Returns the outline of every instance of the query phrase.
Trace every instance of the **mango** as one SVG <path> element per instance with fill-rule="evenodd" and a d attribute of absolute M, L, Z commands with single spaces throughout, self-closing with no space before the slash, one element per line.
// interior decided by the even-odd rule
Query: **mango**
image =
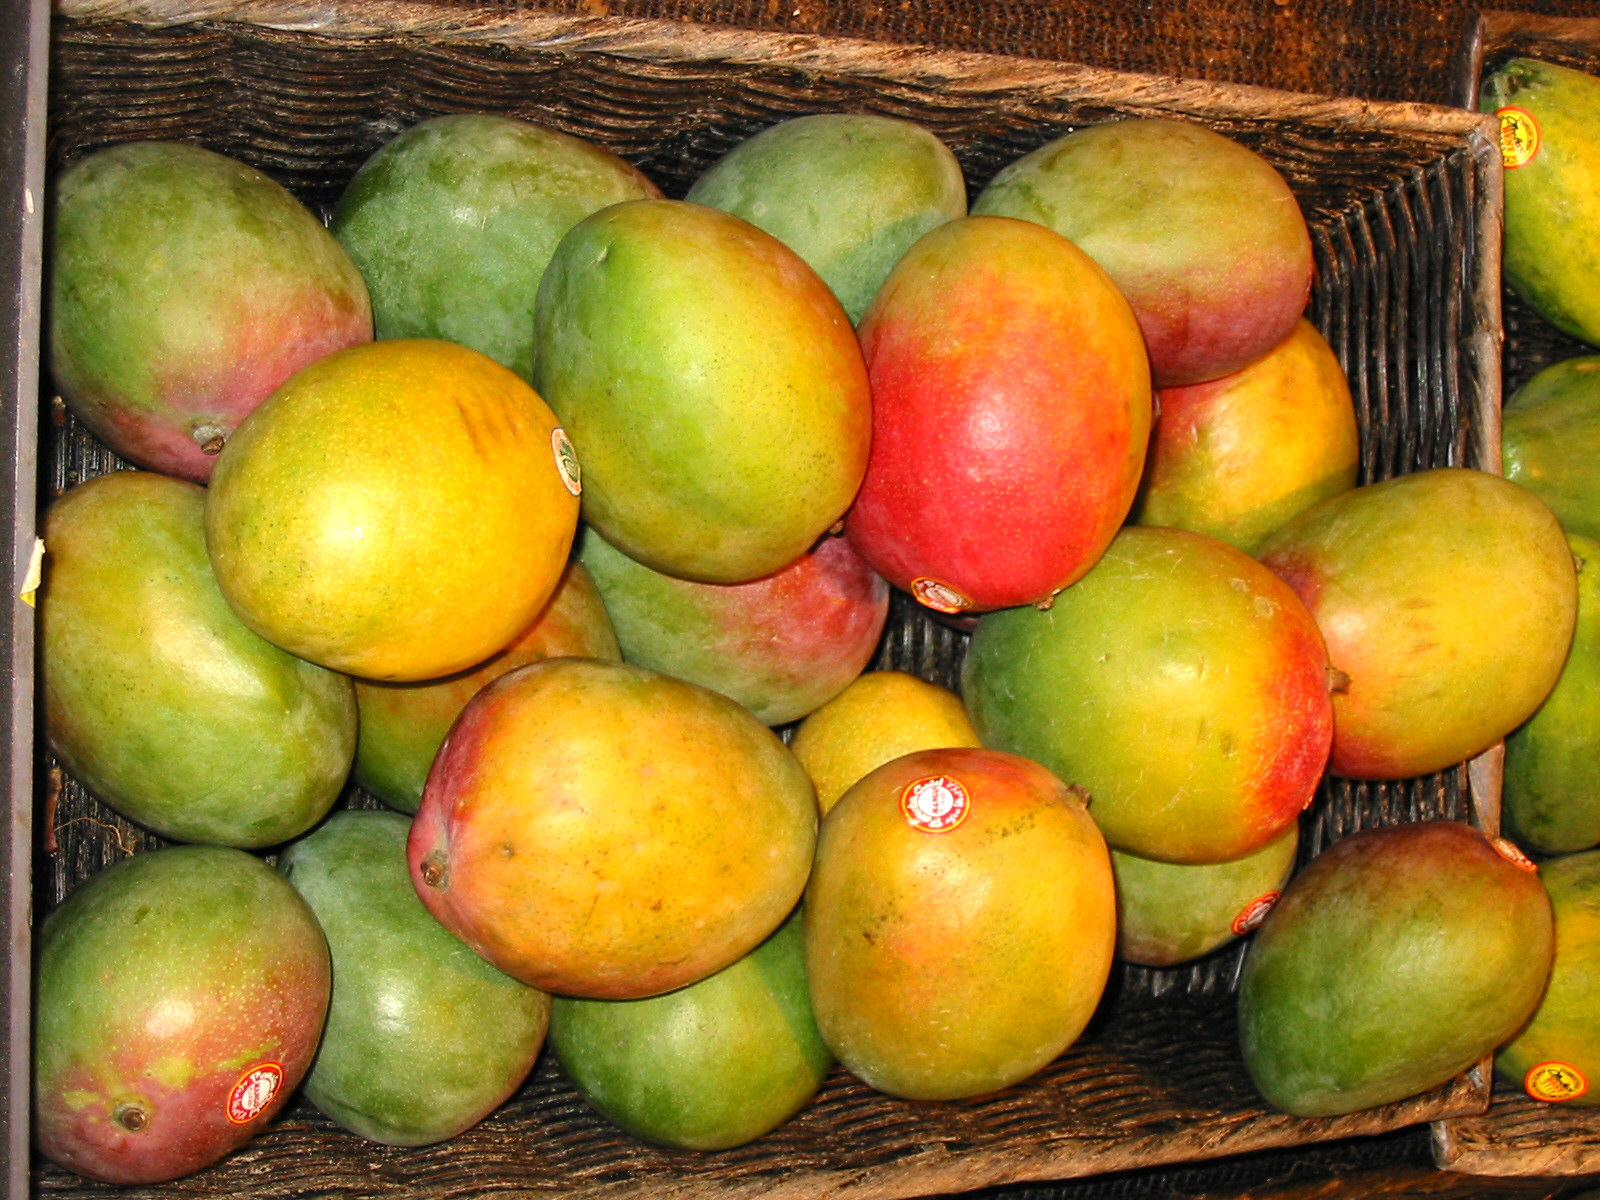
<path fill-rule="evenodd" d="M 203 529 L 205 491 L 195 483 L 143 471 L 119 471 L 75 485 L 49 507 L 43 525 L 48 560 L 40 613 L 43 722 L 51 746 L 71 773 L 126 818 L 173 840 L 257 848 L 279 844 L 308 830 L 330 810 L 346 781 L 356 742 L 357 709 L 350 678 L 293 656 L 256 634 L 239 619 L 225 600 L 206 553 Z"/>
<path fill-rule="evenodd" d="M 1571 643 L 1576 618 L 1577 580 L 1570 549 L 1555 516 L 1531 491 L 1499 476 L 1467 468 L 1436 468 L 1364 486 L 1328 498 L 1292 519 L 1265 542 L 1258 557 L 1292 586 L 1315 616 L 1340 680 L 1334 694 L 1335 721 L 1330 769 L 1352 779 L 1399 779 L 1445 769 L 1488 748 L 1530 717 L 1556 684 Z"/>
<path fill-rule="evenodd" d="M 1115 891 L 1108 851 L 1080 796 L 1048 770 L 1020 756 L 978 748 L 949 748 L 910 753 L 877 768 L 847 791 L 824 819 L 806 903 L 805 958 L 813 1011 L 825 1043 L 848 1070 L 875 1089 L 910 1100 L 953 1099 L 995 1092 L 1035 1074 L 1077 1039 L 1095 1010 L 1108 979 L 1115 937 Z"/>
<path fill-rule="evenodd" d="M 834 291 L 853 324 L 858 321 L 897 261 L 918 238 L 941 223 L 967 215 L 967 196 L 963 171 L 951 150 L 929 130 L 909 120 L 873 114 L 820 113 L 785 119 L 741 141 L 697 178 L 685 198 L 740 216 L 793 248 Z"/>
<path fill-rule="evenodd" d="M 1547 854 L 1570 853 L 1600 845 L 1600 783 L 1593 768 L 1600 751 L 1600 543 L 1581 535 L 1567 535 L 1577 566 L 1578 588 L 1576 621 L 1571 649 L 1552 690 L 1529 719 L 1506 737 L 1502 806 L 1503 831 L 1521 845 Z"/>
<path fill-rule="evenodd" d="M 1496 1053 L 1495 1068 L 1501 1079 L 1538 1100 L 1584 1108 L 1600 1104 L 1600 1041 L 1594 1015 L 1600 1008 L 1600 852 L 1591 851 L 1557 858 L 1544 864 L 1539 873 L 1551 904 L 1554 922 L 1553 960 L 1547 985 L 1532 1018 Z"/>
<path fill-rule="evenodd" d="M 76 888 L 41 924 L 38 941 L 34 1043 L 34 1133 L 41 1154 L 80 1175 L 117 1184 L 166 1182 L 202 1169 L 257 1136 L 282 1107 L 311 1064 L 328 1009 L 331 983 L 328 946 L 317 920 L 293 888 L 267 864 L 239 849 L 182 845 L 143 853 L 107 868 Z"/>
<path fill-rule="evenodd" d="M 1555 327 L 1590 344 L 1600 344 L 1600 300 L 1595 293 L 1600 276 L 1600 251 L 1592 232 L 1600 213 L 1595 200 L 1596 180 L 1600 178 L 1600 139 L 1594 131 L 1600 116 L 1600 77 L 1573 68 L 1529 58 L 1514 58 L 1488 74 L 1481 83 L 1479 109 L 1499 116 L 1504 177 L 1503 273 L 1506 283 Z"/>
<path fill-rule="evenodd" d="M 624 660 L 711 688 L 741 703 L 769 726 L 801 719 L 837 694 L 859 675 L 875 653 L 887 619 L 889 586 L 859 558 L 844 537 L 823 537 L 817 547 L 771 575 L 740 584 L 703 583 L 665 575 L 631 559 L 590 528 L 580 538 L 579 560 L 589 567 L 610 616 Z"/>
<path fill-rule="evenodd" d="M 1044 602 L 1090 570 L 1130 511 L 1143 466 L 1153 413 L 1148 366 L 1134 314 L 1106 273 L 1067 240 L 1034 223 L 996 217 L 970 217 L 940 225 L 906 252 L 863 318 L 859 330 L 872 388 L 872 441 L 865 479 L 845 521 L 846 534 L 863 558 L 891 583 L 936 610 L 955 614 Z"/>
<path fill-rule="evenodd" d="M 520 666 L 546 658 L 567 655 L 621 660 L 621 651 L 600 594 L 584 565 L 573 560 L 568 564 L 552 597 L 526 631 L 475 668 L 440 679 L 398 684 L 356 679 L 355 690 L 359 721 L 353 772 L 357 783 L 389 805 L 407 813 L 416 813 L 435 754 L 462 708 L 486 683 Z"/>
<path fill-rule="evenodd" d="M 246 623 L 267 639 L 308 660 L 363 678 L 403 681 L 438 678 L 479 664 L 527 629 L 558 585 L 576 529 L 581 478 L 568 441 L 542 399 L 515 374 L 474 350 L 443 341 L 413 339 L 377 342 L 331 355 L 295 375 L 245 420 L 220 457 L 205 505 L 206 546 L 224 595 Z"/>
<path fill-rule="evenodd" d="M 209 479 L 219 450 L 240 421 L 296 370 L 336 350 L 372 340 L 373 320 L 366 284 L 354 263 L 313 213 L 275 181 L 253 167 L 197 146 L 148 140 L 114 145 L 88 155 L 63 173 L 55 189 L 47 329 L 49 366 L 56 388 L 71 410 L 111 449 L 135 464 L 203 483 Z"/>
<path fill-rule="evenodd" d="M 1302 317 L 1287 338 L 1264 357 L 1234 373 L 1203 383 L 1159 390 L 1158 413 L 1142 484 L 1131 518 L 1139 524 L 1171 526 L 1208 534 L 1252 554 L 1284 522 L 1318 501 L 1357 485 L 1360 453 L 1358 423 L 1347 378 L 1330 346 L 1315 326 Z"/>
<path fill-rule="evenodd" d="M 1288 336 L 1307 305 L 1313 271 L 1311 236 L 1292 189 L 1270 162 L 1241 143 L 1198 124 L 1171 118 L 1142 118 L 1087 126 L 1056 138 L 1001 169 L 973 202 L 972 213 L 1034 220 L 1067 237 L 1106 270 L 1131 303 L 1145 337 L 1155 384 L 1161 388 L 1184 386 L 1231 374 L 1267 354 Z"/>
<path fill-rule="evenodd" d="M 703 980 L 661 996 L 632 1000 L 553 999 L 549 1040 L 566 1074 L 591 1106 L 627 1133 L 655 1144 L 698 1150 L 719 1150 L 744 1145 L 782 1124 L 814 1096 L 833 1062 L 812 1018 L 804 968 L 803 917 L 798 909 L 773 934 L 742 958 Z"/>
<path fill-rule="evenodd" d="M 533 121 L 489 113 L 453 113 L 423 120 L 390 139 L 362 164 L 341 195 L 328 226 L 368 281 L 378 338 L 437 338 L 472 347 L 526 379 L 531 373 L 533 308 L 539 281 L 559 239 L 582 218 L 612 203 L 661 195 L 658 188 L 638 169 L 602 147 Z"/>
<path fill-rule="evenodd" d="M 1303 602 L 1266 568 L 1224 542 L 1185 530 L 1131 525 L 1122 530 L 1093 570 L 1057 597 L 1051 609 L 1015 608 L 981 616 L 963 665 L 962 693 L 983 745 L 1031 757 L 1092 796 L 1089 812 L 1113 848 L 1170 863 L 1217 863 L 1253 853 L 1279 836 L 1311 801 L 1323 774 L 1335 728 L 1323 639 Z"/>
<path fill-rule="evenodd" d="M 1269 1103 L 1298 1117 L 1330 1116 L 1397 1101 L 1444 1083 L 1502 1044 L 1532 1016 L 1550 973 L 1554 934 L 1551 906 L 1533 863 L 1511 843 L 1489 837 L 1460 822 L 1439 821 L 1364 830 L 1337 841 L 1298 873 L 1256 933 L 1246 957 L 1238 995 L 1240 1042 L 1248 1074 Z"/>
<path fill-rule="evenodd" d="M 1600 453 L 1600 355 L 1585 355 L 1559 361 L 1539 371 L 1506 400 L 1502 416 L 1502 464 L 1505 477 L 1529 489 L 1547 504 L 1567 531 L 1600 541 L 1600 474 L 1592 469 Z"/>
<path fill-rule="evenodd" d="M 490 683 L 465 706 L 435 760 L 407 848 L 414 886 L 437 918 L 502 971 L 545 991 L 584 998 L 637 999 L 692 984 L 746 954 L 778 926 L 798 901 L 810 869 L 817 824 L 814 795 L 802 769 L 778 736 L 737 703 L 711 690 L 635 666 L 592 659 L 553 658 L 518 669 Z"/>
<path fill-rule="evenodd" d="M 848 318 L 827 285 L 784 243 L 737 217 L 688 201 L 638 200 L 611 206 L 577 224 L 560 242 L 541 282 L 536 304 L 534 383 L 569 433 L 585 469 L 583 516 L 611 544 L 656 571 L 706 582 L 741 583 L 766 575 L 793 562 L 843 515 L 860 485 L 866 462 L 872 407 L 865 368 Z"/>
<path fill-rule="evenodd" d="M 341 1127 L 371 1141 L 400 1146 L 432 1145 L 470 1129 L 507 1099 L 528 1075 L 545 1040 L 551 998 L 506 976 L 469 950 L 427 911 L 412 885 L 405 855 L 410 822 L 399 813 L 346 809 L 285 849 L 276 865 L 312 909 L 328 940 L 334 975 L 325 1032 L 304 1085 L 307 1098 Z"/>
<path fill-rule="evenodd" d="M 1171 966 L 1204 956 L 1253 931 L 1276 903 L 1294 868 L 1299 842 L 1298 822 L 1260 849 L 1232 861 L 1188 865 L 1167 863 L 1113 850 L 1112 859 L 1118 894 L 1118 958 L 1144 966 Z"/>
<path fill-rule="evenodd" d="M 976 747 L 981 743 L 959 696 L 947 688 L 903 671 L 875 670 L 860 675 L 840 693 L 800 722 L 789 744 L 814 784 L 821 814 L 825 816 L 846 790 L 876 767 L 912 751 L 952 747 Z"/>

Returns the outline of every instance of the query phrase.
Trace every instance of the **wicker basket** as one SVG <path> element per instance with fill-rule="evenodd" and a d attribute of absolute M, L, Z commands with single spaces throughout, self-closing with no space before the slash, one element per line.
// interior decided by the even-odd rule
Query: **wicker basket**
<path fill-rule="evenodd" d="M 1348 369 L 1361 421 L 1365 482 L 1442 464 L 1492 467 L 1500 460 L 1499 167 L 1491 120 L 1436 106 L 1370 103 L 1099 71 L 1054 63 L 832 39 L 755 34 L 665 22 L 516 13 L 421 3 L 135 3 L 65 0 L 52 30 L 47 160 L 51 175 L 93 148 L 132 138 L 190 139 L 259 166 L 325 213 L 357 166 L 389 137 L 423 117 L 447 111 L 501 111 L 537 120 L 600 143 L 635 162 L 673 196 L 738 139 L 789 115 L 840 109 L 911 117 L 935 131 L 959 156 L 974 191 L 1010 159 L 1077 125 L 1141 114 L 1200 120 L 1262 152 L 1288 176 L 1312 225 L 1318 275 L 1310 313 Z M 341 1132 L 302 1102 L 252 1145 L 204 1173 L 166 1188 L 106 1189 L 35 1162 L 30 1183 L 35 1195 L 440 1197 L 495 1192 L 579 1197 L 898 1197 L 960 1192 L 1018 1181 L 1062 1179 L 1365 1135 L 1484 1110 L 1489 1098 L 1481 1067 L 1419 1097 L 1346 1116 L 1305 1120 L 1271 1111 L 1252 1088 L 1237 1050 L 1232 998 L 1241 956 L 1238 946 L 1187 968 L 1121 970 L 1088 1034 L 1042 1074 L 995 1097 L 933 1105 L 889 1100 L 835 1070 L 815 1102 L 775 1133 L 741 1149 L 709 1154 L 670 1152 L 629 1140 L 589 1111 L 547 1055 L 521 1093 L 483 1125 L 444 1145 L 410 1151 L 371 1145 Z M 1362 827 L 1441 817 L 1497 826 L 1498 760 L 1492 754 L 1435 775 L 1391 784 L 1326 782 L 1306 819 L 1305 856 Z M 38 912 L 107 862 L 159 843 L 122 822 L 40 755 L 34 882 Z M 954 685 L 966 639 L 898 596 L 877 663 Z M 117 462 L 56 404 L 42 421 L 40 501 Z"/>
<path fill-rule="evenodd" d="M 1576 1175 L 1600 1172 L 1600 1109 L 1573 1109 L 1534 1100 L 1515 1088 L 1496 1082 L 1492 1109 L 1478 1116 L 1437 1121 L 1433 1129 L 1435 1163 L 1452 1170 L 1489 1175 Z M 1456 94 L 1462 107 L 1475 108 L 1481 80 L 1509 59 L 1525 55 L 1600 75 L 1600 19 L 1547 17 L 1507 11 L 1484 11 L 1470 28 L 1457 62 Z M 1503 395 L 1510 395 L 1544 367 L 1568 358 L 1596 353 L 1596 349 L 1557 330 L 1507 287 L 1504 292 Z"/>

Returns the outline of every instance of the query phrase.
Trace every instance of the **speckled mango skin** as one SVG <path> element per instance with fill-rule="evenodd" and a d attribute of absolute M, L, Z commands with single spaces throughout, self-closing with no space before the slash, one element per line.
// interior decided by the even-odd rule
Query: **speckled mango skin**
<path fill-rule="evenodd" d="M 918 751 L 880 766 L 849 789 L 824 819 L 806 905 L 806 967 L 815 1018 L 824 1040 L 844 1066 L 873 1088 L 910 1100 L 953 1099 L 990 1093 L 1019 1082 L 1046 1066 L 1080 1035 L 1098 1003 L 1110 971 L 1115 933 L 1115 895 L 1109 853 L 1081 800 L 1050 772 L 1027 759 L 982 748 Z M 918 780 L 942 774 L 960 780 L 971 800 L 962 822 L 940 833 L 912 826 L 902 811 L 902 793 Z"/>
<path fill-rule="evenodd" d="M 408 683 L 385 683 L 356 679 L 355 690 L 359 719 L 354 767 L 355 781 L 391 806 L 408 813 L 417 812 L 431 764 L 450 727 L 466 703 L 490 681 L 518 667 L 550 657 L 573 656 L 620 660 L 621 652 L 602 599 L 587 569 L 573 560 L 568 565 L 554 594 L 531 626 L 504 649 L 468 671 L 437 680 Z"/>
<path fill-rule="evenodd" d="M 1195 385 L 1162 389 L 1144 479 L 1131 519 L 1141 524 L 1184 528 L 1214 536 L 1249 553 L 1287 520 L 1322 499 L 1357 485 L 1359 466 L 1359 430 L 1348 381 L 1334 353 L 1316 327 L 1302 318 L 1288 337 L 1264 357 L 1228 376 Z"/>
<path fill-rule="evenodd" d="M 633 561 L 589 528 L 579 539 L 579 557 L 592 569 L 627 661 L 714 689 L 740 702 L 769 726 L 799 720 L 838 694 L 860 674 L 875 653 L 887 618 L 889 585 L 866 565 L 843 537 L 825 537 L 816 547 L 776 573 L 744 584 L 710 584 L 674 578 Z"/>
<path fill-rule="evenodd" d="M 296 370 L 334 351 L 372 340 L 373 326 L 368 290 L 356 266 L 314 215 L 274 180 L 242 163 L 191 144 L 134 141 L 97 151 L 65 171 L 57 187 L 49 293 L 49 362 L 55 385 L 71 409 L 113 450 L 136 464 L 203 483 L 211 476 L 217 450 L 241 419 Z"/>
<path fill-rule="evenodd" d="M 810 869 L 817 824 L 814 792 L 801 766 L 774 733 L 736 703 L 710 690 L 635 666 L 591 659 L 555 658 L 521 668 L 491 683 L 465 707 L 435 760 L 407 848 L 414 885 L 436 917 L 501 970 L 546 992 L 597 999 L 634 999 L 663 993 L 705 977 L 747 953 L 781 923 L 798 900 Z"/>
<path fill-rule="evenodd" d="M 1355 488 L 1319 503 L 1281 527 L 1260 549 L 1260 559 L 1294 588 L 1324 631 L 1331 665 L 1349 681 L 1334 693 L 1335 726 L 1330 768 L 1339 775 L 1361 779 L 1402 779 L 1450 767 L 1484 750 L 1530 717 L 1555 685 L 1570 646 L 1576 618 L 1577 577 L 1568 543 L 1554 515 L 1531 491 L 1501 477 L 1466 468 L 1437 468 Z"/>
<path fill-rule="evenodd" d="M 625 554 L 663 573 L 709 582 L 738 583 L 761 577 L 792 563 L 844 514 L 865 473 L 872 405 L 864 365 L 849 319 L 827 286 L 794 250 L 740 218 L 688 201 L 638 200 L 612 206 L 584 220 L 564 237 L 543 277 L 536 306 L 534 384 L 563 422 L 585 467 L 584 518 Z"/>
<path fill-rule="evenodd" d="M 1155 384 L 1163 388 L 1198 383 L 1237 371 L 1270 351 L 1288 335 L 1308 303 L 1313 270 L 1311 237 L 1295 196 L 1276 168 L 1248 147 L 1198 124 L 1168 118 L 1143 118 L 1092 125 L 1057 138 L 1002 169 L 973 202 L 972 212 L 1038 221 L 1072 240 L 1109 273 L 1133 306 L 1146 339 Z"/>
<path fill-rule="evenodd" d="M 1127 526 L 1090 573 L 1059 596 L 1048 611 L 1020 607 L 981 617 L 963 666 L 962 695 L 984 745 L 1032 757 L 1091 795 L 1090 812 L 1112 847 L 1160 861 L 1189 864 L 1225 861 L 1256 851 L 1284 831 L 1313 798 L 1334 737 L 1325 645 L 1309 612 L 1289 587 L 1241 551 L 1202 534 L 1159 527 Z"/>
<path fill-rule="evenodd" d="M 297 658 L 260 637 L 239 620 L 220 591 L 206 553 L 203 530 L 204 489 L 188 481 L 144 471 L 118 471 L 76 485 L 49 507 L 43 528 L 48 564 L 41 602 L 41 673 L 44 731 L 68 770 L 123 816 L 170 839 L 254 848 L 273 846 L 305 832 L 330 810 L 346 781 L 356 741 L 357 707 L 349 678 Z"/>
<path fill-rule="evenodd" d="M 561 236 L 580 220 L 608 204 L 660 195 L 656 186 L 632 165 L 597 145 L 530 121 L 486 112 L 436 116 L 406 129 L 381 147 L 355 174 L 331 216 L 330 229 L 362 271 L 371 293 L 378 338 L 435 337 L 471 346 L 527 379 L 531 370 L 533 308 L 539 280 Z"/>
<path fill-rule="evenodd" d="M 1491 1052 L 1530 1018 L 1545 984 L 1554 947 L 1551 907 L 1537 874 L 1498 852 L 1489 838 L 1461 822 L 1438 821 L 1364 830 L 1335 843 L 1299 872 L 1256 933 L 1241 975 L 1238 1003 L 1241 1050 L 1252 1080 L 1271 1105 L 1298 1116 L 1336 1115 L 1402 1099 L 1443 1083 Z"/>
<path fill-rule="evenodd" d="M 312 912 L 288 883 L 258 858 L 232 848 L 185 846 L 152 851 L 121 861 L 79 886 L 45 919 L 39 934 L 36 1001 L 34 1118 L 37 1146 L 46 1157 L 82 1175 L 117 1184 L 174 1180 L 210 1164 L 260 1133 L 303 1077 L 317 1048 L 330 996 L 330 962 L 326 941 Z M 266 1107 L 241 1124 L 229 1119 L 228 1096 L 247 1071 L 266 1062 L 282 1067 L 282 1083 Z"/>
<path fill-rule="evenodd" d="M 410 823 L 402 814 L 370 810 L 343 810 L 280 854 L 278 868 L 312 908 L 328 940 L 333 964 L 333 989 L 324 1035 L 304 1086 L 307 1098 L 342 1127 L 370 1141 L 409 1146 L 433 1144 L 470 1129 L 508 1098 L 527 1076 L 543 1044 L 549 1021 L 550 997 L 504 975 L 467 948 L 429 914 L 412 885 L 405 855 Z"/>
<path fill-rule="evenodd" d="M 1132 311 L 1105 273 L 1067 240 L 1037 224 L 1000 217 L 971 217 L 943 224 L 919 240 L 900 261 L 861 322 L 859 332 L 873 390 L 872 443 L 865 481 L 846 519 L 846 534 L 861 555 L 892 584 L 921 598 L 920 581 L 933 580 L 959 595 L 966 610 L 983 611 L 1044 601 L 1088 572 L 1127 516 L 1139 483 L 1153 414 L 1148 363 Z"/>
<path fill-rule="evenodd" d="M 1593 197 L 1600 174 L 1600 141 L 1594 131 L 1600 117 L 1600 78 L 1586 72 L 1529 57 L 1510 60 L 1482 81 L 1479 110 L 1492 113 L 1511 106 L 1530 116 L 1538 131 L 1538 148 L 1531 158 L 1504 171 L 1504 236 L 1503 269 L 1506 282 L 1554 326 L 1590 344 L 1600 344 L 1600 297 L 1593 283 L 1600 272 L 1600 248 L 1593 231 L 1600 214 Z"/>
<path fill-rule="evenodd" d="M 245 421 L 219 457 L 205 511 L 206 544 L 222 590 L 240 617 L 260 634 L 298 656 L 354 675 L 383 681 L 440 678 L 482 662 L 527 629 L 555 589 L 566 564 L 577 521 L 578 500 L 561 478 L 551 439 L 558 423 L 542 400 L 514 373 L 469 348 L 427 338 L 372 343 L 330 356 L 297 373 Z"/>
<path fill-rule="evenodd" d="M 833 1062 L 812 1018 L 804 968 L 803 916 L 798 910 L 759 946 L 720 972 L 666 995 L 625 1002 L 556 997 L 552 1006 L 550 1042 L 566 1074 L 594 1108 L 633 1136 L 658 1144 L 698 1150 L 728 1149 L 755 1140 L 783 1123 L 815 1095 Z"/>
<path fill-rule="evenodd" d="M 1513 1087 L 1526 1088 L 1532 1068 L 1554 1061 L 1576 1069 L 1587 1083 L 1587 1090 L 1560 1103 L 1585 1108 L 1600 1106 L 1600 1039 L 1596 1033 L 1594 1015 L 1600 1008 L 1600 850 L 1558 857 L 1543 863 L 1539 874 L 1551 902 L 1554 924 L 1554 949 L 1550 976 L 1543 995 L 1531 1019 L 1496 1053 L 1495 1068 L 1502 1080 Z M 1536 1098 L 1550 1100 L 1548 1093 Z"/>
<path fill-rule="evenodd" d="M 874 114 L 822 113 L 790 118 L 743 140 L 696 179 L 686 198 L 738 215 L 775 236 L 800 254 L 834 290 L 853 323 L 858 321 L 899 258 L 920 236 L 943 222 L 967 215 L 967 196 L 962 170 L 952 151 L 929 130 L 911 121 Z"/>

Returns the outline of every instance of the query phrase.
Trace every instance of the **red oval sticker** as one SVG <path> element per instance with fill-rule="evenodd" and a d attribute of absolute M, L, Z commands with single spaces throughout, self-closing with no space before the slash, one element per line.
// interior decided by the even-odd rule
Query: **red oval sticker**
<path fill-rule="evenodd" d="M 1493 846 L 1499 854 L 1520 869 L 1529 872 L 1538 872 L 1538 865 L 1513 842 L 1505 838 L 1497 837 L 1491 839 Z"/>
<path fill-rule="evenodd" d="M 971 607 L 971 601 L 950 585 L 931 577 L 920 577 L 912 581 L 910 588 L 911 594 L 923 605 L 936 611 L 948 614 L 959 613 Z"/>
<path fill-rule="evenodd" d="M 945 774 L 922 778 L 911 783 L 903 790 L 900 803 L 903 815 L 912 827 L 931 833 L 946 833 L 958 826 L 964 819 L 970 807 L 970 796 L 966 788 L 957 780 Z"/>
<path fill-rule="evenodd" d="M 1546 1102 L 1559 1103 L 1582 1097 L 1588 1090 L 1588 1081 L 1581 1071 L 1567 1063 L 1551 1061 L 1535 1065 L 1527 1074 L 1524 1085 L 1526 1091 L 1531 1097 Z"/>
<path fill-rule="evenodd" d="M 1271 890 L 1252 901 L 1236 916 L 1231 924 L 1233 934 L 1242 936 L 1259 926 L 1282 895 L 1279 890 Z"/>
<path fill-rule="evenodd" d="M 229 1092 L 226 1106 L 227 1118 L 234 1124 L 247 1124 L 267 1109 L 282 1087 L 284 1076 L 284 1068 L 276 1062 L 264 1062 L 253 1067 L 244 1073 Z"/>

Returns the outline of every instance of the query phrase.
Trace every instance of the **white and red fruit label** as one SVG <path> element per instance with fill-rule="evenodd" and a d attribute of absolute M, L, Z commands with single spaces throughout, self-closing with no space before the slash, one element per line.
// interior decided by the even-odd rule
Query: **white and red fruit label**
<path fill-rule="evenodd" d="M 947 775 L 937 775 L 922 778 L 907 785 L 901 794 L 900 807 L 907 822 L 915 828 L 930 833 L 944 833 L 956 828 L 965 818 L 970 808 L 970 796 L 965 786 L 954 778 Z"/>
<path fill-rule="evenodd" d="M 1230 928 L 1235 935 L 1242 936 L 1258 927 L 1281 897 L 1281 890 L 1271 890 L 1253 900 L 1241 910 L 1232 922 Z"/>
<path fill-rule="evenodd" d="M 1524 1088 L 1528 1095 L 1537 1100 L 1554 1103 L 1570 1101 L 1582 1096 L 1588 1091 L 1588 1081 L 1582 1072 L 1570 1064 L 1554 1061 L 1549 1061 L 1533 1066 L 1525 1077 Z"/>
<path fill-rule="evenodd" d="M 1523 109 L 1515 107 L 1503 107 L 1495 113 L 1500 123 L 1500 145 L 1504 168 L 1511 169 L 1522 166 L 1535 157 L 1540 147 L 1540 135 L 1538 125 L 1532 114 Z"/>
<path fill-rule="evenodd" d="M 1505 838 L 1497 837 L 1491 839 L 1492 844 L 1497 852 L 1520 870 L 1537 873 L 1538 865 L 1513 842 Z"/>
<path fill-rule="evenodd" d="M 971 600 L 949 585 L 931 577 L 918 577 L 912 581 L 909 589 L 914 598 L 923 605 L 936 611 L 951 614 L 959 613 L 971 607 Z"/>
<path fill-rule="evenodd" d="M 555 427 L 551 435 L 551 442 L 558 473 L 566 489 L 574 496 L 580 496 L 582 489 L 582 474 L 581 467 L 574 445 L 562 427 Z"/>
<path fill-rule="evenodd" d="M 281 1064 L 268 1061 L 254 1066 L 244 1073 L 231 1089 L 227 1097 L 226 1112 L 230 1122 L 241 1125 L 249 1123 L 267 1109 L 281 1089 L 284 1079 L 284 1070 Z"/>

